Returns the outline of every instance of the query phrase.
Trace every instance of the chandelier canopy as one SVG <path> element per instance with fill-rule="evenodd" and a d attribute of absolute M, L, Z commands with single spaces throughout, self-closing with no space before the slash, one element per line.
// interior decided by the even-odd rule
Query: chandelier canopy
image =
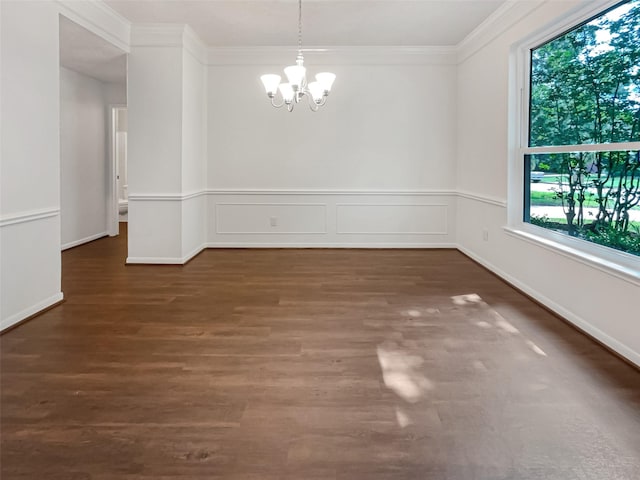
<path fill-rule="evenodd" d="M 282 76 L 274 74 L 265 74 L 260 77 L 272 105 L 277 108 L 286 106 L 289 112 L 293 111 L 295 104 L 299 103 L 303 97 L 307 97 L 311 110 L 316 111 L 326 103 L 326 99 L 329 94 L 336 75 L 329 72 L 323 72 L 315 75 L 315 81 L 308 83 L 306 77 L 306 70 L 302 50 L 302 0 L 299 0 L 298 31 L 298 53 L 295 65 L 289 66 L 283 69 L 289 83 L 280 83 Z M 281 99 L 278 103 L 276 97 L 279 90 Z"/>

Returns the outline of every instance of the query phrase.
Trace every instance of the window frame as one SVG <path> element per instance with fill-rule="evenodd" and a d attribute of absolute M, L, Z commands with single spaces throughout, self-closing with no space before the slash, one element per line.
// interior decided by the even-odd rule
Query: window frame
<path fill-rule="evenodd" d="M 508 223 L 504 228 L 506 233 L 526 241 L 569 257 L 640 286 L 640 257 L 535 225 L 524 221 L 525 213 L 525 156 L 546 153 L 613 151 L 640 150 L 640 141 L 604 144 L 593 144 L 529 147 L 530 128 L 531 58 L 532 51 L 589 21 L 598 17 L 622 2 L 621 0 L 600 0 L 575 8 L 545 27 L 512 46 L 510 54 L 509 123 L 509 134 L 508 205 L 507 211 Z"/>

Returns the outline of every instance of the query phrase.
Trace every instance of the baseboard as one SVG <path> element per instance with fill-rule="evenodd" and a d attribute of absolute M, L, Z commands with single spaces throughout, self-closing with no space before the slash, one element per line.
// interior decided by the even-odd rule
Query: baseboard
<path fill-rule="evenodd" d="M 208 247 L 207 246 L 206 244 L 202 244 L 183 257 L 182 262 L 184 264 L 188 263 L 191 260 Z"/>
<path fill-rule="evenodd" d="M 456 249 L 458 244 L 452 243 L 330 243 L 284 242 L 209 242 L 205 248 L 258 248 L 262 249 L 275 248 L 291 248 L 302 249 L 306 248 L 341 249 Z"/>
<path fill-rule="evenodd" d="M 62 292 L 60 292 L 44 300 L 5 319 L 0 320 L 0 332 L 10 328 L 21 322 L 62 301 L 64 297 Z"/>
<path fill-rule="evenodd" d="M 501 278 L 508 283 L 524 293 L 565 320 L 615 353 L 639 368 L 640 366 L 640 353 L 633 350 L 617 340 L 608 335 L 585 320 L 560 305 L 534 289 L 525 284 L 461 245 L 457 245 L 457 249 L 464 254 Z"/>
<path fill-rule="evenodd" d="M 187 254 L 182 257 L 127 257 L 126 264 L 146 264 L 169 265 L 184 265 L 208 247 L 204 244 L 197 247 Z"/>
<path fill-rule="evenodd" d="M 105 231 L 94 235 L 89 236 L 79 240 L 74 241 L 61 245 L 61 249 L 62 251 L 84 244 L 104 237 L 109 236 L 109 233 Z"/>
<path fill-rule="evenodd" d="M 184 262 L 182 258 L 178 257 L 127 257 L 126 264 L 154 264 L 163 265 L 161 264 L 170 265 L 182 265 Z"/>

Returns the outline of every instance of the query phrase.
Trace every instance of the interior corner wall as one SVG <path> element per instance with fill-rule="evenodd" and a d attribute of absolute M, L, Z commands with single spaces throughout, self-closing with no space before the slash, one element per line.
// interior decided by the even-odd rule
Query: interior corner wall
<path fill-rule="evenodd" d="M 61 155 L 60 173 L 61 199 L 61 236 L 62 250 L 108 235 L 108 214 L 107 201 L 108 184 L 111 180 L 110 162 L 107 156 L 107 130 L 108 107 L 105 84 L 86 75 L 64 68 L 60 68 L 60 115 Z"/>
<path fill-rule="evenodd" d="M 126 83 L 103 82 L 104 96 L 106 106 L 113 105 L 127 105 L 127 88 Z"/>
<path fill-rule="evenodd" d="M 509 56 L 511 46 L 529 34 L 542 28 L 579 2 L 547 2 L 509 28 L 460 64 L 458 71 L 458 189 L 471 195 L 461 195 L 459 199 L 457 232 L 460 249 L 550 308 L 636 364 L 640 365 L 640 331 L 638 327 L 637 300 L 638 286 L 574 259 L 507 234 L 502 227 L 507 225 L 508 123 Z M 488 232 L 488 241 L 483 240 L 483 229 Z"/>
<path fill-rule="evenodd" d="M 426 247 L 455 245 L 455 136 L 456 66 L 450 63 L 357 65 L 353 64 L 315 65 L 311 53 L 306 59 L 308 76 L 326 70 L 338 75 L 326 105 L 317 112 L 311 112 L 304 99 L 292 113 L 272 108 L 259 79 L 261 74 L 279 71 L 283 65 L 210 65 L 208 71 L 208 246 Z"/>
<path fill-rule="evenodd" d="M 206 247 L 206 199 L 204 194 L 206 189 L 206 135 L 207 113 L 206 88 L 207 68 L 186 48 L 183 55 L 182 116 L 182 190 L 183 194 L 182 207 L 182 257 L 186 261 Z"/>
<path fill-rule="evenodd" d="M 4 329 L 61 300 L 60 226 L 59 155 L 59 94 L 58 9 L 54 2 L 0 2 L 1 64 L 0 101 L 2 105 L 0 124 L 1 149 L 0 168 L 0 329 Z"/>

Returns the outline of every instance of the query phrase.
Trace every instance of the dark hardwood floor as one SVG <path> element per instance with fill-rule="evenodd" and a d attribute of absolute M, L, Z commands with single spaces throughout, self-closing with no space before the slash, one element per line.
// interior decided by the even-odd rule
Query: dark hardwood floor
<path fill-rule="evenodd" d="M 58 480 L 275 479 L 568 480 L 640 480 L 640 373 L 454 250 L 207 250 L 185 266 L 125 266 L 126 236 L 96 241 L 63 253 L 63 289 L 67 302 L 1 336 L 1 480 L 24 479 Z"/>

